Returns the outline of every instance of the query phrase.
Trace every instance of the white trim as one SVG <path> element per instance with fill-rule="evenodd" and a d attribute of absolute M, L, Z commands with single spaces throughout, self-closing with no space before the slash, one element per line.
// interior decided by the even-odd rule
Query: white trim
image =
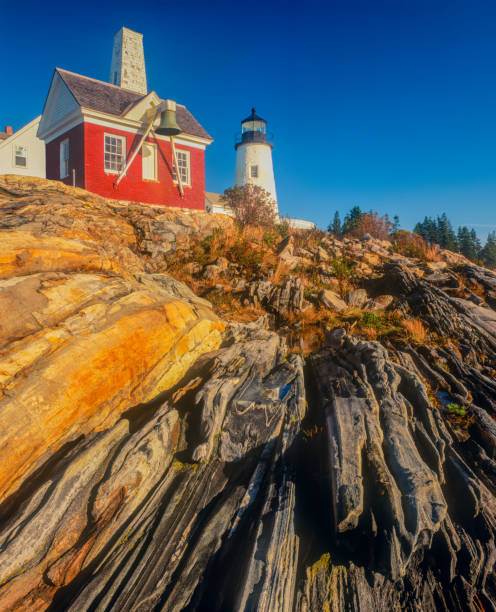
<path fill-rule="evenodd" d="M 58 128 L 61 124 L 66 122 L 68 117 L 72 116 L 75 112 L 79 111 L 79 104 L 57 69 L 55 69 L 44 105 L 38 130 L 37 137 L 41 139 L 45 139 L 45 135 L 49 134 Z M 64 95 L 66 104 L 71 100 L 70 105 L 66 109 L 66 114 L 54 119 L 53 115 L 55 106 L 56 106 L 60 95 Z"/>
<path fill-rule="evenodd" d="M 14 168 L 21 168 L 26 169 L 29 167 L 28 164 L 28 147 L 27 145 L 19 144 L 14 142 L 13 144 L 12 142 L 12 164 Z M 25 150 L 25 158 L 24 158 L 26 162 L 25 165 L 18 165 L 16 162 L 17 155 L 16 154 L 16 147 L 23 147 Z"/>
<path fill-rule="evenodd" d="M 180 153 L 182 153 L 187 155 L 187 180 L 181 180 L 183 186 L 190 187 L 191 187 L 191 155 L 189 150 L 181 149 L 176 148 L 176 156 Z M 175 180 L 173 179 L 174 184 L 178 183 L 177 179 Z"/>
<path fill-rule="evenodd" d="M 70 148 L 70 142 L 68 137 L 59 142 L 59 178 L 62 179 L 68 178 L 70 174 L 69 170 Z M 67 151 L 67 157 L 65 156 Z"/>
<path fill-rule="evenodd" d="M 39 122 L 42 116 L 40 115 L 25 125 L 15 132 L 14 132 L 5 139 L 0 141 L 0 149 L 6 146 L 11 143 L 14 139 L 21 135 L 31 127 L 35 122 Z"/>
<path fill-rule="evenodd" d="M 112 174 L 120 174 L 121 170 L 125 167 L 126 163 L 127 155 L 127 141 L 126 137 L 120 135 L 109 133 L 104 132 L 103 136 L 104 140 L 103 147 L 104 156 L 103 161 L 103 168 L 105 173 Z M 114 138 L 120 140 L 121 142 L 122 151 L 121 168 L 115 169 L 106 168 L 105 162 L 106 146 L 105 140 L 107 136 L 110 138 Z"/>
<path fill-rule="evenodd" d="M 43 133 L 39 131 L 37 135 L 40 139 L 44 140 L 46 145 L 71 129 L 84 122 L 84 118 L 79 108 L 74 111 L 66 116 L 63 121 L 58 124 L 57 125 L 56 129 L 50 130 Z"/>
<path fill-rule="evenodd" d="M 83 122 L 113 129 L 118 129 L 127 133 L 135 135 L 142 132 L 142 124 L 139 122 L 83 108 L 79 108 L 74 111 L 65 117 L 63 121 L 54 128 L 43 133 L 39 132 L 38 137 L 49 143 L 74 127 Z M 182 134 L 174 138 L 177 144 L 183 144 L 189 147 L 204 150 L 213 140 L 187 134 Z M 157 135 L 153 131 L 153 139 L 159 141 L 171 141 L 168 136 Z"/>
<path fill-rule="evenodd" d="M 123 118 L 83 109 L 83 116 L 86 123 L 120 130 L 135 135 L 139 133 L 143 133 L 143 125 L 139 122 L 127 120 Z M 206 146 L 210 144 L 212 140 L 187 134 L 181 134 L 173 139 L 179 144 L 184 144 L 190 147 L 205 150 Z M 170 141 L 170 137 L 158 135 L 152 130 L 153 139 L 159 141 Z"/>

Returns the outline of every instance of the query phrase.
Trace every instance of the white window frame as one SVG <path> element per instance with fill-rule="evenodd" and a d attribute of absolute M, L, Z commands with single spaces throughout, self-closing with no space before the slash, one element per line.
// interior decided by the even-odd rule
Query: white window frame
<path fill-rule="evenodd" d="M 103 148 L 104 156 L 104 169 L 105 173 L 115 174 L 119 174 L 124 167 L 126 163 L 126 137 L 110 133 L 104 133 L 104 150 Z M 106 137 L 115 139 L 121 141 L 121 149 L 122 151 L 120 167 L 119 169 L 107 168 L 107 162 L 106 155 L 112 156 L 117 154 L 110 151 L 107 154 L 106 147 Z M 108 164 L 112 165 L 112 160 L 109 156 Z M 111 142 L 109 146 L 112 146 Z"/>
<path fill-rule="evenodd" d="M 250 165 L 250 178 L 259 178 L 259 176 L 258 165 Z M 255 175 L 253 172 L 255 169 Z"/>
<path fill-rule="evenodd" d="M 143 143 L 142 160 L 142 180 L 147 181 L 158 181 L 158 171 L 157 173 L 158 161 L 157 147 L 156 143 L 146 141 Z M 150 147 L 153 151 L 153 177 L 144 177 L 144 159 L 143 152 L 145 147 Z"/>
<path fill-rule="evenodd" d="M 181 175 L 181 181 L 183 186 L 191 187 L 191 156 L 189 150 L 181 149 L 175 147 L 176 154 L 178 161 L 178 165 L 180 160 L 179 158 L 182 153 L 186 156 L 186 166 L 182 167 L 186 169 L 186 176 L 187 180 L 183 180 L 183 175 Z M 173 170 L 173 180 L 177 185 L 177 178 L 175 165 L 175 161 L 174 159 Z"/>
<path fill-rule="evenodd" d="M 28 166 L 28 147 L 25 145 L 13 143 L 13 163 L 14 167 L 19 168 L 27 168 Z M 25 153 L 24 157 L 25 161 L 25 165 L 23 165 L 17 164 L 17 159 L 18 155 L 16 153 L 16 149 L 18 148 L 23 148 Z M 18 156 L 21 157 L 23 156 Z"/>
<path fill-rule="evenodd" d="M 59 147 L 59 161 L 60 179 L 68 178 L 69 174 L 69 165 L 70 147 L 69 140 L 70 139 L 66 138 L 60 142 Z"/>

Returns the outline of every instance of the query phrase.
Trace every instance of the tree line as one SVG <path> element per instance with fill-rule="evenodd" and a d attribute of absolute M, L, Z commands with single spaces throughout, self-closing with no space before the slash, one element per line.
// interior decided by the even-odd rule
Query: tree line
<path fill-rule="evenodd" d="M 460 253 L 472 261 L 496 268 L 496 231 L 490 232 L 483 247 L 475 230 L 461 225 L 456 233 L 445 212 L 436 218 L 426 217 L 415 225 L 413 232 L 424 240 L 428 244 L 432 245 L 436 244 L 445 249 Z M 400 229 L 400 222 L 398 216 L 394 216 L 392 221 L 387 214 L 380 217 L 376 211 L 363 212 L 359 206 L 354 206 L 346 215 L 342 222 L 338 211 L 336 211 L 333 218 L 328 227 L 328 231 L 338 238 L 345 236 L 360 237 L 367 234 L 379 239 L 391 239 Z"/>

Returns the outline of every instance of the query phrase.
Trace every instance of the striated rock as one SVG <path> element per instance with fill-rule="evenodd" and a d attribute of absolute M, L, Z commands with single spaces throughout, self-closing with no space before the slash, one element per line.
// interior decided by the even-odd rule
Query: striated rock
<path fill-rule="evenodd" d="M 341 562 L 334 566 L 332 551 L 307 571 L 305 581 L 297 597 L 297 610 L 321 609 L 346 610 L 350 600 L 364 610 L 401 609 L 470 609 L 475 592 L 484 609 L 494 607 L 493 585 L 496 505 L 494 495 L 494 481 L 488 489 L 474 474 L 456 447 L 416 368 L 406 354 L 390 354 L 378 343 L 364 342 L 348 336 L 340 329 L 330 335 L 331 348 L 311 358 L 319 397 L 325 412 L 330 458 L 330 470 L 335 528 L 339 534 L 337 554 Z M 372 582 L 365 577 L 364 571 L 374 578 Z"/>
<path fill-rule="evenodd" d="M 75 611 L 252 611 L 273 612 L 419 610 L 496 610 L 496 314 L 496 273 L 470 264 L 425 267 L 414 259 L 392 255 L 388 242 L 324 237 L 322 243 L 336 256 L 358 259 L 367 254 L 389 261 L 363 282 L 366 289 L 349 291 L 345 301 L 328 291 L 331 308 L 362 307 L 372 311 L 393 306 L 409 318 L 418 318 L 427 331 L 423 342 L 410 345 L 406 335 L 393 331 L 382 343 L 365 341 L 317 320 L 317 309 L 295 323 L 292 314 L 305 310 L 303 282 L 292 275 L 279 284 L 243 277 L 242 267 L 219 258 L 209 264 L 228 277 L 239 298 L 271 313 L 250 324 L 223 324 L 213 313 L 208 302 L 165 273 L 167 253 L 216 228 L 203 215 L 108 201 L 54 182 L 6 177 L 0 178 L 0 258 L 5 264 L 0 281 L 0 437 L 0 611 L 62 610 Z M 290 340 L 302 330 L 321 335 L 324 348 L 306 358 L 289 352 L 286 341 L 267 325 L 286 329 Z M 313 263 L 304 285 L 316 294 L 326 272 L 331 266 Z M 346 323 L 349 333 L 359 333 L 359 326 Z M 317 260 L 316 243 L 308 245 Z M 197 276 L 204 268 L 191 266 Z"/>
<path fill-rule="evenodd" d="M 288 276 L 282 285 L 276 285 L 267 280 L 261 280 L 250 283 L 246 292 L 245 299 L 257 306 L 261 306 L 269 312 L 284 318 L 291 312 L 300 312 L 304 307 L 304 288 L 301 281 L 298 277 Z"/>
<path fill-rule="evenodd" d="M 153 403 L 141 407 L 140 415 L 122 419 L 106 432 L 89 435 L 64 455 L 61 465 L 38 484 L 29 501 L 12 512 L 0 535 L 0 573 L 4 586 L 0 594 L 0 609 L 30 610 L 47 608 L 75 610 L 98 609 L 139 610 L 160 607 L 165 610 L 179 610 L 190 604 L 193 608 L 283 610 L 291 606 L 298 555 L 294 518 L 294 484 L 287 456 L 305 412 L 305 395 L 301 357 L 293 356 L 284 361 L 285 344 L 275 334 L 253 325 L 234 327 L 226 339 L 226 347 L 206 358 L 198 371 L 204 379 L 198 392 L 195 380 L 186 381 L 172 396 L 176 409 L 167 402 L 156 408 Z M 194 392 L 202 407 L 202 432 L 206 432 L 211 445 L 211 461 L 193 465 L 171 460 L 179 439 L 192 440 L 195 419 Z M 217 565 L 231 564 L 235 571 L 218 575 L 223 588 L 209 590 L 203 577 L 218 570 Z M 235 566 L 229 561 L 242 544 L 247 553 Z M 267 525 L 263 533 L 250 530 L 252 522 Z M 179 420 L 179 413 L 189 414 L 190 426 Z M 237 567 L 246 577 L 238 584 Z M 262 572 L 263 584 L 257 578 Z"/>
<path fill-rule="evenodd" d="M 2 196 L 0 256 L 4 280 L 0 281 L 0 307 L 3 314 L 0 326 L 0 425 L 0 500 L 13 493 L 23 481 L 63 446 L 79 437 L 112 426 L 124 410 L 173 386 L 200 354 L 216 348 L 220 344 L 223 327 L 206 302 L 198 299 L 185 287 L 163 275 L 145 275 L 139 258 L 131 249 L 134 234 L 126 229 L 126 223 L 100 199 L 49 181 L 41 181 L 41 195 Z M 11 188 L 12 181 L 3 179 L 3 185 Z"/>

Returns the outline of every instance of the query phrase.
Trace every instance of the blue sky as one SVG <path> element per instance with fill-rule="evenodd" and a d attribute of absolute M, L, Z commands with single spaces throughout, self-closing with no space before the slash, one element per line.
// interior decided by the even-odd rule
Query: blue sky
<path fill-rule="evenodd" d="M 0 0 L 3 93 L 0 97 L 0 126 L 11 124 L 17 129 L 41 112 L 54 66 L 104 80 L 109 78 L 113 34 L 123 25 L 143 33 L 149 86 L 161 96 L 186 104 L 216 140 L 207 150 L 207 191 L 221 191 L 232 184 L 235 158 L 233 143 L 240 122 L 254 105 L 274 135 L 274 161 L 280 211 L 326 225 L 336 208 L 343 214 L 353 205 L 399 215 L 403 227 L 409 229 L 426 215 L 448 214 L 454 224 L 472 225 L 483 236 L 496 227 L 496 1 L 490 0 L 307 0 L 304 4 L 282 0 L 242 3 L 223 0 L 189 0 L 104 3 L 26 2 L 21 5 Z"/>

